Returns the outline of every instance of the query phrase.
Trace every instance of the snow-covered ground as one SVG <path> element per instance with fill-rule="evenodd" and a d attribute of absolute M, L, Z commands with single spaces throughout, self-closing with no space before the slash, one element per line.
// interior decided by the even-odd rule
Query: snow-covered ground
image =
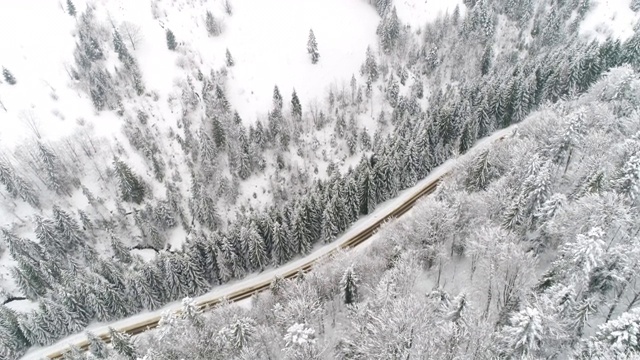
<path fill-rule="evenodd" d="M 393 4 L 396 8 L 399 19 L 404 23 L 409 25 L 415 29 L 422 27 L 428 23 L 433 21 L 440 16 L 447 14 L 452 15 L 457 5 L 461 16 L 465 14 L 466 8 L 462 0 L 396 0 Z"/>
<path fill-rule="evenodd" d="M 461 158 L 449 160 L 442 165 L 433 170 L 429 176 L 423 179 L 414 186 L 403 191 L 395 198 L 379 204 L 374 212 L 366 217 L 362 218 L 357 222 L 346 232 L 332 243 L 317 247 L 308 255 L 294 260 L 278 268 L 274 268 L 250 275 L 241 280 L 231 282 L 218 287 L 204 295 L 195 298 L 196 303 L 202 303 L 214 299 L 223 298 L 242 289 L 249 288 L 281 276 L 309 262 L 323 258 L 337 249 L 344 243 L 363 230 L 401 205 L 427 185 L 446 174 L 457 165 L 460 160 L 468 156 L 472 156 L 479 150 L 484 148 L 498 139 L 516 131 L 519 124 L 515 124 L 508 128 L 500 130 L 478 142 L 475 147 Z M 110 324 L 94 324 L 88 327 L 88 330 L 95 334 L 102 334 L 108 332 L 109 326 L 118 329 L 131 326 L 159 316 L 168 311 L 174 312 L 182 308 L 181 301 L 176 301 L 158 310 L 150 312 L 144 312 Z M 51 353 L 63 350 L 71 344 L 79 343 L 87 338 L 84 334 L 76 334 L 63 339 L 48 347 L 40 348 L 33 348 L 21 359 L 40 359 Z M 361 244 L 357 249 L 365 247 L 378 237 L 374 235 Z M 241 306 L 250 306 L 244 302 Z"/>
<path fill-rule="evenodd" d="M 581 24 L 580 33 L 586 36 L 593 37 L 601 41 L 605 41 L 608 37 L 617 38 L 623 41 L 632 36 L 634 32 L 633 30 L 640 19 L 640 13 L 634 13 L 630 7 L 631 0 L 597 0 L 591 2 L 592 7 Z"/>
<path fill-rule="evenodd" d="M 67 71 L 72 63 L 75 40 L 72 34 L 76 24 L 74 18 L 68 15 L 57 1 L 35 0 L 27 1 L 9 0 L 2 3 L 0 14 L 0 33 L 5 35 L 4 40 L 0 42 L 0 66 L 7 68 L 13 74 L 18 82 L 12 86 L 6 83 L 0 84 L 0 99 L 6 111 L 0 105 L 0 151 L 6 148 L 11 148 L 35 136 L 31 124 L 35 124 L 42 136 L 49 140 L 56 140 L 71 133 L 79 127 L 95 127 L 98 134 L 105 135 L 112 133 L 119 128 L 117 119 L 113 114 L 106 112 L 96 116 L 92 105 L 85 94 L 69 87 L 70 79 Z"/>

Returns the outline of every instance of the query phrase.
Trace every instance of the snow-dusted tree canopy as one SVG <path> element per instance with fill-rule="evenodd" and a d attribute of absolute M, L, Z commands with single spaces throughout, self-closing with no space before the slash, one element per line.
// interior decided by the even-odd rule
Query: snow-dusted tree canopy
<path fill-rule="evenodd" d="M 359 66 L 311 98 L 308 83 L 338 71 L 334 38 L 323 23 L 304 24 L 299 34 L 288 34 L 279 42 L 297 50 L 285 66 L 306 68 L 310 76 L 292 86 L 289 78 L 239 89 L 249 67 L 277 68 L 270 58 L 282 49 L 264 49 L 259 57 L 248 57 L 247 43 L 231 41 L 251 18 L 248 4 L 230 1 L 153 0 L 138 21 L 101 2 L 86 4 L 68 0 L 52 15 L 70 38 L 57 82 L 17 63 L 1 64 L 0 109 L 29 133 L 25 140 L 0 149 L 0 359 L 17 359 L 33 346 L 47 346 L 68 335 L 83 332 L 94 322 L 109 323 L 183 299 L 182 312 L 164 314 L 159 330 L 135 339 L 113 327 L 110 345 L 90 333 L 88 353 L 73 348 L 68 358 L 159 359 L 226 359 L 587 358 L 623 358 L 638 355 L 638 281 L 640 217 L 640 31 L 623 28 L 640 6 L 620 9 L 620 26 L 604 37 L 587 31 L 600 6 L 588 1 L 465 0 L 434 18 L 419 19 L 424 3 L 412 1 L 352 1 L 364 23 L 367 16 L 377 19 L 370 38 L 347 53 L 358 55 Z M 228 282 L 281 265 L 337 239 L 354 224 L 452 158 L 461 159 L 432 196 L 421 202 L 411 214 L 386 225 L 366 250 L 336 256 L 295 279 L 274 281 L 270 290 L 253 298 L 248 308 L 226 304 L 202 314 L 192 298 Z M 479 140 L 517 123 L 518 127 L 488 147 L 475 148 Z M 37 95 L 45 85 L 47 117 L 23 95 Z M 75 128 L 71 133 L 52 134 L 50 122 Z M 253 97 L 265 98 L 264 107 L 247 110 Z M 277 18 L 264 32 L 280 31 Z"/>

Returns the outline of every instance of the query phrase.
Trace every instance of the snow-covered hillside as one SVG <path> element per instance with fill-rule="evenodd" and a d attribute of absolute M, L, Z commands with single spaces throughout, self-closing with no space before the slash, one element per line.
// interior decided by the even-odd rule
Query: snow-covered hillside
<path fill-rule="evenodd" d="M 320 242 L 331 242 L 357 220 L 424 177 L 437 165 L 468 150 L 477 140 L 521 120 L 545 102 L 554 103 L 585 92 L 609 67 L 640 64 L 639 34 L 630 29 L 637 18 L 638 1 L 619 2 L 499 0 L 457 1 L 427 0 L 171 0 L 133 1 L 35 0 L 0 4 L 0 34 L 13 37 L 0 43 L 0 239 L 0 300 L 23 295 L 30 300 L 0 307 L 0 341 L 16 355 L 32 345 L 45 345 L 64 335 L 79 332 L 94 321 L 109 322 L 189 296 L 197 296 L 216 286 L 305 254 Z M 40 328 L 54 318 L 66 326 Z M 605 19 L 593 14 L 613 10 Z M 621 41 L 603 39 L 609 33 Z"/>
<path fill-rule="evenodd" d="M 195 2 L 191 1 L 154 1 L 150 3 L 142 1 L 93 1 L 98 19 L 111 27 L 111 21 L 117 28 L 128 22 L 139 28 L 134 55 L 138 58 L 147 88 L 158 93 L 163 101 L 173 91 L 175 80 L 186 75 L 177 62 L 180 56 L 168 50 L 165 41 L 165 29 L 170 28 L 186 53 L 203 69 L 219 69 L 225 67 L 225 50 L 229 48 L 236 65 L 230 70 L 228 86 L 229 99 L 245 121 L 252 122 L 259 116 L 265 116 L 270 107 L 273 87 L 279 85 L 284 98 L 290 98 L 292 90 L 296 89 L 304 106 L 313 101 L 323 101 L 331 84 L 347 87 L 352 74 L 357 73 L 363 61 L 366 47 L 376 43 L 375 31 L 379 18 L 372 7 L 362 0 L 263 1 L 249 0 L 232 3 L 232 16 L 225 13 L 222 1 Z M 2 65 L 11 71 L 17 80 L 16 86 L 0 86 L 0 99 L 6 108 L 0 140 L 0 146 L 14 146 L 33 136 L 29 123 L 35 121 L 43 137 L 52 140 L 68 135 L 78 127 L 78 118 L 96 126 L 96 134 L 106 136 L 117 132 L 119 121 L 108 113 L 96 114 L 87 96 L 69 87 L 71 81 L 68 72 L 73 59 L 75 19 L 67 14 L 64 2 L 46 1 L 14 1 L 4 4 L 0 17 L 0 32 L 13 35 L 1 44 Z M 307 36 L 312 28 L 318 40 L 321 59 L 317 65 L 310 64 L 306 50 Z M 211 38 L 206 32 L 204 20 L 207 9 L 219 18 L 224 31 L 219 37 Z M 74 2 L 78 12 L 84 11 L 85 1 Z"/>

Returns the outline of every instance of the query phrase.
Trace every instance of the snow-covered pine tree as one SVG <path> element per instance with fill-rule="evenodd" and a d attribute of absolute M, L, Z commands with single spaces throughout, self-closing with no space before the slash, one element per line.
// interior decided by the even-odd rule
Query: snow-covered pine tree
<path fill-rule="evenodd" d="M 335 240 L 340 231 L 340 221 L 339 216 L 341 215 L 336 213 L 335 199 L 332 199 L 328 205 L 324 210 L 322 214 L 321 231 L 321 237 L 326 244 Z"/>
<path fill-rule="evenodd" d="M 308 213 L 301 207 L 297 207 L 294 211 L 292 222 L 291 232 L 294 248 L 291 250 L 296 254 L 305 254 L 310 251 L 313 243 L 312 234 L 312 227 L 307 217 Z"/>
<path fill-rule="evenodd" d="M 459 142 L 459 153 L 462 154 L 466 153 L 474 144 L 477 138 L 477 123 L 474 118 L 471 118 L 465 122 L 463 126 L 462 131 Z"/>
<path fill-rule="evenodd" d="M 281 94 L 277 85 L 274 85 L 273 96 L 273 105 L 274 111 L 281 111 L 282 109 L 283 103 L 283 99 Z"/>
<path fill-rule="evenodd" d="M 502 330 L 502 334 L 503 343 L 505 347 L 504 354 L 508 356 L 523 357 L 537 357 L 538 351 L 543 343 L 542 338 L 545 329 L 543 324 L 544 320 L 543 316 L 537 308 L 533 307 L 529 307 L 511 316 L 510 326 L 505 326 Z"/>
<path fill-rule="evenodd" d="M 214 102 L 216 107 L 222 111 L 224 113 L 228 113 L 230 109 L 230 105 L 226 97 L 225 93 L 223 89 L 220 85 L 216 85 L 215 92 L 215 100 Z"/>
<path fill-rule="evenodd" d="M 373 53 L 369 45 L 366 50 L 366 57 L 362 73 L 367 75 L 367 81 L 372 83 L 377 80 L 379 75 L 377 62 Z"/>
<path fill-rule="evenodd" d="M 53 214 L 59 239 L 67 244 L 65 245 L 71 249 L 84 247 L 85 243 L 85 237 L 80 228 L 76 220 L 58 206 L 54 204 L 53 209 Z"/>
<path fill-rule="evenodd" d="M 219 224 L 220 220 L 218 215 L 216 206 L 214 201 L 211 197 L 207 195 L 203 195 L 198 199 L 194 199 L 195 201 L 199 201 L 199 206 L 197 207 L 197 211 L 194 215 L 199 223 L 204 226 L 211 230 L 215 230 Z"/>
<path fill-rule="evenodd" d="M 175 36 L 171 30 L 167 28 L 166 33 L 166 38 L 167 48 L 172 51 L 176 50 L 177 44 Z"/>
<path fill-rule="evenodd" d="M 206 12 L 205 22 L 206 28 L 209 35 L 210 36 L 217 36 L 221 34 L 222 30 L 218 20 L 214 17 L 210 10 Z"/>
<path fill-rule="evenodd" d="M 248 263 L 255 269 L 263 270 L 269 263 L 269 259 L 267 250 L 265 242 L 258 232 L 256 225 L 252 221 L 249 227 L 247 232 L 248 252 Z"/>
<path fill-rule="evenodd" d="M 318 51 L 318 46 L 316 38 L 312 29 L 310 29 L 307 45 L 307 49 L 309 56 L 310 54 L 312 64 L 316 64 L 318 62 L 320 55 Z"/>
<path fill-rule="evenodd" d="M 360 173 L 358 177 L 358 196 L 360 207 L 360 213 L 364 215 L 371 213 L 375 208 L 377 204 L 377 199 L 376 195 L 378 191 L 376 187 L 376 182 L 374 178 L 371 173 L 371 169 L 368 165 L 361 167 Z"/>
<path fill-rule="evenodd" d="M 115 351 L 124 357 L 128 359 L 133 360 L 137 359 L 137 355 L 135 347 L 132 341 L 130 336 L 125 333 L 121 332 L 110 327 L 109 329 L 109 333 L 114 351 Z"/>
<path fill-rule="evenodd" d="M 283 229 L 281 224 L 277 221 L 273 221 L 272 230 L 272 247 L 271 256 L 273 264 L 276 266 L 280 265 L 288 261 L 290 257 L 289 243 L 287 239 L 285 230 Z"/>
<path fill-rule="evenodd" d="M 128 264 L 132 262 L 132 257 L 129 249 L 125 247 L 123 243 L 111 232 L 110 235 L 111 245 L 114 255 L 120 262 L 124 264 Z"/>
<path fill-rule="evenodd" d="M 379 35 L 383 51 L 388 54 L 395 48 L 398 39 L 400 35 L 400 25 L 395 6 L 394 6 L 391 12 L 384 16 L 379 25 L 377 29 L 377 34 Z"/>
<path fill-rule="evenodd" d="M 100 359 L 107 359 L 109 355 L 109 349 L 107 345 L 103 340 L 92 333 L 88 331 L 86 334 L 89 345 L 88 350 L 95 358 Z"/>
<path fill-rule="evenodd" d="M 5 80 L 9 85 L 15 85 L 17 82 L 13 74 L 7 69 L 3 67 L 2 73 Z"/>
<path fill-rule="evenodd" d="M 181 278 L 183 269 L 182 266 L 183 265 L 179 258 L 179 254 L 171 253 L 164 253 L 162 256 L 162 275 L 166 290 L 167 290 L 168 298 L 172 300 L 177 300 L 187 295 L 189 289 L 186 289 Z"/>
<path fill-rule="evenodd" d="M 57 230 L 55 222 L 49 219 L 44 218 L 36 214 L 34 217 L 36 239 L 38 239 L 40 243 L 46 250 L 52 254 L 61 255 L 65 253 L 68 245 L 63 242 L 60 238 L 60 235 Z"/>
<path fill-rule="evenodd" d="M 10 268 L 11 274 L 16 284 L 25 297 L 34 301 L 43 296 L 44 296 L 49 286 L 40 271 L 29 263 L 22 260 L 20 260 L 17 267 Z"/>
<path fill-rule="evenodd" d="M 186 289 L 188 290 L 187 295 L 191 296 L 195 295 L 199 295 L 207 291 L 210 287 L 210 285 L 207 281 L 204 270 L 197 262 L 197 259 L 186 254 L 182 254 L 180 260 L 182 263 L 182 268 L 181 279 Z"/>
<path fill-rule="evenodd" d="M 18 321 L 18 316 L 15 311 L 6 306 L 0 306 L 0 356 L 3 356 L 8 359 L 13 358 L 18 358 L 22 351 L 31 345 L 20 328 L 20 325 Z"/>
<path fill-rule="evenodd" d="M 468 177 L 466 181 L 467 187 L 470 191 L 480 191 L 485 190 L 488 184 L 492 180 L 493 174 L 492 164 L 489 161 L 489 150 L 484 150 L 475 157 L 469 171 Z"/>
<path fill-rule="evenodd" d="M 493 59 L 493 45 L 490 41 L 486 46 L 483 53 L 480 64 L 481 66 L 481 73 L 483 76 L 488 74 L 491 68 L 492 63 Z"/>
<path fill-rule="evenodd" d="M 212 120 L 212 136 L 217 148 L 220 150 L 222 150 L 226 144 L 226 133 L 219 118 L 215 115 Z"/>
<path fill-rule="evenodd" d="M 41 170 L 45 173 L 46 182 L 48 187 L 59 195 L 64 195 L 71 196 L 66 170 L 60 160 L 49 147 L 38 141 L 38 154 L 40 157 Z"/>
<path fill-rule="evenodd" d="M 71 0 L 67 0 L 67 11 L 69 15 L 75 17 L 76 15 L 76 10 L 75 6 Z"/>
<path fill-rule="evenodd" d="M 231 4 L 230 0 L 224 0 L 224 8 L 227 15 L 232 16 L 233 12 L 233 8 Z"/>
<path fill-rule="evenodd" d="M 114 49 L 118 55 L 118 59 L 122 62 L 125 63 L 129 61 L 130 61 L 131 56 L 126 46 L 123 41 L 121 36 L 117 29 L 114 29 L 113 36 L 113 41 Z"/>
<path fill-rule="evenodd" d="M 235 62 L 228 48 L 227 47 L 225 55 L 226 59 L 226 63 L 227 67 L 233 67 L 235 64 Z"/>
<path fill-rule="evenodd" d="M 169 295 L 168 295 L 160 274 L 160 270 L 158 269 L 157 262 L 149 263 L 143 266 L 140 271 L 148 292 L 149 296 L 142 296 L 142 304 L 148 309 L 155 309 L 169 300 Z M 141 293 L 146 294 L 143 290 Z"/>
<path fill-rule="evenodd" d="M 373 0 L 372 4 L 373 3 L 378 13 L 381 17 L 385 16 L 389 10 L 392 4 L 392 0 Z"/>
<path fill-rule="evenodd" d="M 341 278 L 340 283 L 340 287 L 342 288 L 344 301 L 345 304 L 349 305 L 357 301 L 358 297 L 358 292 L 359 276 L 355 273 L 353 264 L 346 269 Z"/>
<path fill-rule="evenodd" d="M 293 91 L 291 101 L 291 113 L 293 118 L 296 119 L 300 120 L 302 116 L 302 109 L 300 101 L 294 88 Z"/>
<path fill-rule="evenodd" d="M 121 199 L 124 201 L 139 204 L 142 202 L 145 196 L 145 189 L 144 185 L 138 176 L 136 176 L 128 165 L 122 161 L 116 158 L 115 157 L 113 162 L 119 186 Z"/>
<path fill-rule="evenodd" d="M 0 182 L 4 185 L 7 192 L 13 197 L 18 197 L 19 194 L 16 187 L 14 183 L 14 178 L 15 170 L 7 163 L 0 158 Z"/>

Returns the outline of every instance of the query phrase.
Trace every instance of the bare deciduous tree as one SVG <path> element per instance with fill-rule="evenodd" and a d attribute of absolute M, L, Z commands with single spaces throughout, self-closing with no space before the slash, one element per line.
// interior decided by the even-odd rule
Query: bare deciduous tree
<path fill-rule="evenodd" d="M 131 44 L 133 50 L 136 50 L 136 45 L 139 45 L 143 38 L 141 31 L 139 26 L 130 22 L 124 21 L 120 26 L 120 31 L 123 35 L 126 40 Z"/>
<path fill-rule="evenodd" d="M 29 112 L 25 111 L 21 112 L 20 117 L 30 130 L 32 130 L 35 135 L 38 139 L 41 139 L 41 135 L 38 122 L 35 116 L 31 110 L 27 111 Z"/>

